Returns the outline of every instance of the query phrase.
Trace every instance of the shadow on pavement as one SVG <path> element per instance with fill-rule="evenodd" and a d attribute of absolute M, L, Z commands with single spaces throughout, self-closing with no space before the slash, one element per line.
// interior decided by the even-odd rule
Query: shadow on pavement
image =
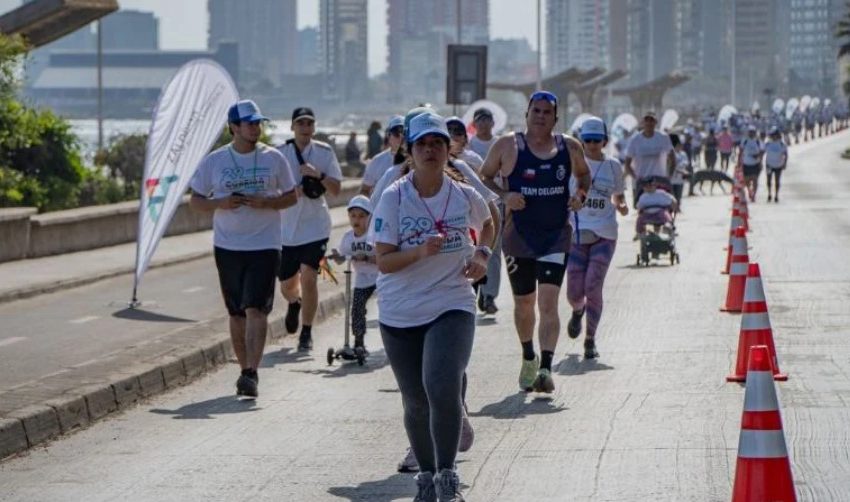
<path fill-rule="evenodd" d="M 547 397 L 535 397 L 529 402 L 526 401 L 530 394 L 525 392 L 520 391 L 513 395 L 505 397 L 502 401 L 486 405 L 477 412 L 472 412 L 468 414 L 473 417 L 490 417 L 496 419 L 511 419 L 522 418 L 531 415 L 542 415 L 562 412 L 567 410 L 568 408 L 554 404 L 551 398 Z"/>
<path fill-rule="evenodd" d="M 240 399 L 232 395 L 228 395 L 200 402 L 188 404 L 175 410 L 159 409 L 155 408 L 148 411 L 152 413 L 164 415 L 171 415 L 175 419 L 214 419 L 215 415 L 219 415 L 257 411 L 262 409 L 256 406 L 256 401 L 252 399 Z"/>
<path fill-rule="evenodd" d="M 555 369 L 556 372 L 561 375 L 581 375 L 590 372 L 596 371 L 611 370 L 616 368 L 599 362 L 595 359 L 586 359 L 582 358 L 577 354 L 568 354 L 566 359 L 561 360 Z"/>
<path fill-rule="evenodd" d="M 389 365 L 388 359 L 383 348 L 377 350 L 371 351 L 363 366 L 358 365 L 356 361 L 347 361 L 335 360 L 333 366 L 327 366 L 325 361 L 323 368 L 313 369 L 294 369 L 290 371 L 306 374 L 320 375 L 326 378 L 341 378 L 349 375 L 364 374 L 379 370 Z"/>
<path fill-rule="evenodd" d="M 412 474 L 406 473 L 399 473 L 382 480 L 363 482 L 356 486 L 340 486 L 328 488 L 328 494 L 354 502 L 390 502 L 398 500 L 410 500 L 416 495 L 416 486 Z"/>
<path fill-rule="evenodd" d="M 279 350 L 265 353 L 261 362 L 260 368 L 272 368 L 280 364 L 291 363 L 296 363 L 315 360 L 315 358 L 311 352 L 303 352 L 291 347 L 284 347 Z"/>
<path fill-rule="evenodd" d="M 344 486 L 332 487 L 327 490 L 329 494 L 355 502 L 390 502 L 398 500 L 410 500 L 416 495 L 416 486 L 413 474 L 407 473 L 399 473 L 378 481 L 368 481 L 355 486 Z M 467 489 L 468 485 L 461 482 L 461 489 Z"/>
<path fill-rule="evenodd" d="M 159 322 L 190 323 L 198 322 L 196 320 L 181 318 L 157 313 L 139 309 L 127 308 L 115 312 L 111 315 L 116 318 L 138 321 Z"/>
<path fill-rule="evenodd" d="M 490 326 L 498 324 L 496 318 L 492 317 L 487 317 L 477 316 L 476 319 L 476 326 Z"/>

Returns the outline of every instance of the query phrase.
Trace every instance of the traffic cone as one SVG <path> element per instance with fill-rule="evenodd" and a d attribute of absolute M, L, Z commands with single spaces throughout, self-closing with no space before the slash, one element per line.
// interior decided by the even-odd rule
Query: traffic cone
<path fill-rule="evenodd" d="M 741 428 L 735 477 L 733 488 L 732 502 L 797 502 L 775 387 L 772 378 L 768 348 L 762 345 L 751 347 L 749 358 Z"/>
<path fill-rule="evenodd" d="M 735 231 L 736 238 L 733 242 L 726 301 L 725 305 L 720 311 L 733 312 L 741 312 L 744 294 L 748 266 L 748 253 L 746 245 L 741 237 L 745 237 L 745 231 L 741 225 Z"/>
<path fill-rule="evenodd" d="M 730 227 L 730 232 L 729 243 L 726 249 L 727 251 L 727 256 L 725 269 L 720 272 L 724 275 L 729 274 L 735 242 L 737 228 L 744 228 L 739 217 L 737 212 L 733 209 L 732 221 Z M 746 238 L 746 230 L 744 230 L 742 238 L 743 240 L 743 249 L 748 251 L 748 244 Z"/>
<path fill-rule="evenodd" d="M 752 347 L 758 345 L 765 345 L 768 350 L 774 380 L 784 381 L 788 378 L 787 374 L 780 373 L 777 355 L 774 342 L 763 285 L 760 274 L 760 266 L 756 263 L 750 263 L 748 267 L 743 303 L 741 324 L 739 336 L 738 351 L 736 366 L 734 373 L 726 377 L 727 382 L 742 382 L 746 380 L 747 362 Z"/>
<path fill-rule="evenodd" d="M 741 197 L 740 195 L 736 193 L 733 200 L 733 209 L 737 208 L 744 227 L 747 232 L 751 231 L 750 230 L 748 222 L 748 209 L 747 204 L 745 201 L 746 199 Z"/>

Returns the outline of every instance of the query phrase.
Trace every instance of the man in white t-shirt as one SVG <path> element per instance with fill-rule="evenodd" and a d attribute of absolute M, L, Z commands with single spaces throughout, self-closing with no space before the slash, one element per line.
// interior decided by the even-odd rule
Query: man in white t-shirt
<path fill-rule="evenodd" d="M 278 276 L 281 282 L 281 291 L 288 304 L 285 326 L 288 333 L 295 333 L 298 328 L 300 314 L 302 330 L 300 335 L 298 348 L 305 351 L 312 349 L 312 325 L 318 306 L 318 292 L 317 285 L 320 263 L 325 254 L 331 230 L 331 215 L 323 193 L 337 196 L 341 188 L 342 173 L 333 149 L 330 145 L 312 139 L 315 129 L 315 115 L 310 108 L 300 107 L 293 110 L 291 127 L 296 137 L 278 148 L 292 166 L 299 193 L 298 203 L 283 213 L 281 265 Z"/>
<path fill-rule="evenodd" d="M 779 203 L 780 178 L 787 164 L 788 156 L 788 149 L 778 128 L 774 127 L 770 133 L 770 138 L 765 145 L 765 159 L 767 179 L 768 197 L 768 202 L 774 201 Z"/>
<path fill-rule="evenodd" d="M 476 132 L 469 140 L 469 147 L 483 159 L 485 159 L 490 149 L 497 139 L 493 134 L 494 119 L 491 111 L 486 108 L 478 108 L 474 113 L 473 118 L 473 122 L 475 126 Z"/>
<path fill-rule="evenodd" d="M 403 117 L 396 115 L 389 120 L 386 130 L 386 135 L 388 147 L 379 154 L 372 158 L 367 166 L 363 176 L 360 192 L 360 194 L 370 197 L 375 186 L 382 176 L 386 172 L 394 165 L 400 163 L 401 159 L 397 158 L 403 143 L 404 121 Z"/>
<path fill-rule="evenodd" d="M 634 194 L 634 206 L 642 193 L 642 181 L 654 176 L 667 177 L 674 164 L 673 147 L 668 135 L 662 132 L 656 131 L 657 119 L 654 111 L 649 111 L 644 114 L 642 132 L 633 135 L 627 148 L 624 169 L 627 174 L 633 177 L 636 183 L 636 188 Z"/>
<path fill-rule="evenodd" d="M 243 99 L 229 109 L 228 120 L 233 142 L 208 154 L 200 163 L 190 183 L 192 194 L 190 205 L 196 211 L 213 212 L 214 252 L 222 293 L 230 318 L 229 324 L 232 344 L 242 371 L 237 383 L 237 394 L 256 398 L 258 381 L 257 371 L 263 354 L 267 329 L 267 315 L 272 311 L 276 273 L 280 262 L 281 210 L 296 204 L 295 184 L 289 164 L 277 150 L 259 142 L 262 131 L 261 122 L 267 120 L 253 101 Z"/>

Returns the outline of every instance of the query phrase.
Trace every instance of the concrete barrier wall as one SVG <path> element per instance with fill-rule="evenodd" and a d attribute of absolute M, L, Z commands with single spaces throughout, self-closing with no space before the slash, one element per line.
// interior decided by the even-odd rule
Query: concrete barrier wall
<path fill-rule="evenodd" d="M 115 204 L 89 207 L 38 214 L 34 208 L 18 208 L 0 209 L 0 262 L 68 253 L 136 241 L 139 201 L 129 201 Z M 212 227 L 212 215 L 192 211 L 188 204 L 189 196 L 185 196 L 168 227 L 165 235 L 177 235 L 207 230 Z M 335 207 L 347 204 L 348 200 L 358 192 L 360 184 L 359 180 L 345 180 L 339 197 L 328 197 L 329 206 Z"/>
<path fill-rule="evenodd" d="M 36 208 L 22 207 L 20 208 L 0 208 L 0 262 L 23 259 L 27 256 L 30 237 L 30 218 L 37 213 Z"/>

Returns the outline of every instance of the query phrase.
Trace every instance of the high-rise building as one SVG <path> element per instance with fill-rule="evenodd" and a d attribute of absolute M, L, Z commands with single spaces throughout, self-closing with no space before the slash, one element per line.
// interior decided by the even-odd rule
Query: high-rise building
<path fill-rule="evenodd" d="M 301 75 L 313 75 L 321 73 L 322 69 L 320 43 L 320 33 L 318 28 L 314 27 L 307 27 L 298 31 L 297 47 L 298 47 L 296 63 L 294 74 Z"/>
<path fill-rule="evenodd" d="M 609 69 L 614 70 L 626 70 L 628 50 L 627 42 L 628 2 L 621 0 L 610 0 L 609 7 Z"/>
<path fill-rule="evenodd" d="M 789 0 L 734 0 L 733 5 L 733 39 L 735 70 L 735 102 L 748 105 L 761 98 L 765 90 L 776 91 L 783 86 L 785 72 L 784 68 L 786 60 L 783 54 L 783 39 L 787 32 L 788 23 L 783 21 L 784 14 L 783 5 Z"/>
<path fill-rule="evenodd" d="M 702 23 L 703 8 L 708 7 L 703 0 L 677 0 L 674 4 L 674 22 L 676 65 L 676 69 L 691 75 L 697 75 L 703 73 L 705 48 L 704 43 L 704 35 Z"/>
<path fill-rule="evenodd" d="M 244 82 L 259 82 L 264 80 L 279 85 L 282 75 L 296 72 L 297 50 L 297 0 L 251 0 L 251 7 L 246 9 L 242 2 L 236 2 L 232 0 L 207 0 L 209 13 L 208 47 L 214 51 L 221 42 L 230 41 L 238 43 L 239 53 L 240 73 Z"/>
<path fill-rule="evenodd" d="M 368 11 L 367 0 L 322 0 L 320 6 L 320 46 L 322 61 L 322 72 L 325 78 L 325 97 L 332 99 L 341 99 L 345 101 L 364 98 L 368 93 Z"/>
<path fill-rule="evenodd" d="M 629 81 L 633 84 L 641 84 L 659 77 L 673 71 L 677 66 L 675 35 L 674 0 L 624 0 L 628 2 L 626 39 L 627 47 L 626 61 Z"/>
<path fill-rule="evenodd" d="M 839 95 L 840 66 L 837 58 L 839 42 L 834 35 L 836 25 L 846 10 L 846 6 L 844 0 L 790 0 L 789 10 L 788 51 L 789 91 L 794 94 L 808 94 L 829 97 Z"/>
<path fill-rule="evenodd" d="M 610 31 L 610 0 L 547 0 L 546 7 L 546 74 L 552 75 L 571 67 L 576 67 L 584 70 L 600 67 L 607 69 L 611 68 L 609 55 Z"/>
<path fill-rule="evenodd" d="M 102 34 L 102 43 L 105 50 L 159 50 L 159 20 L 150 12 L 144 12 L 129 10 L 120 10 L 103 18 L 101 22 Z"/>
<path fill-rule="evenodd" d="M 460 3 L 460 40 L 458 34 L 457 0 L 435 0 L 429 3 L 418 0 L 388 0 L 388 74 L 393 84 L 394 98 L 412 101 L 441 101 L 445 91 L 447 45 L 456 43 L 486 45 L 489 41 L 489 0 L 465 0 Z"/>

